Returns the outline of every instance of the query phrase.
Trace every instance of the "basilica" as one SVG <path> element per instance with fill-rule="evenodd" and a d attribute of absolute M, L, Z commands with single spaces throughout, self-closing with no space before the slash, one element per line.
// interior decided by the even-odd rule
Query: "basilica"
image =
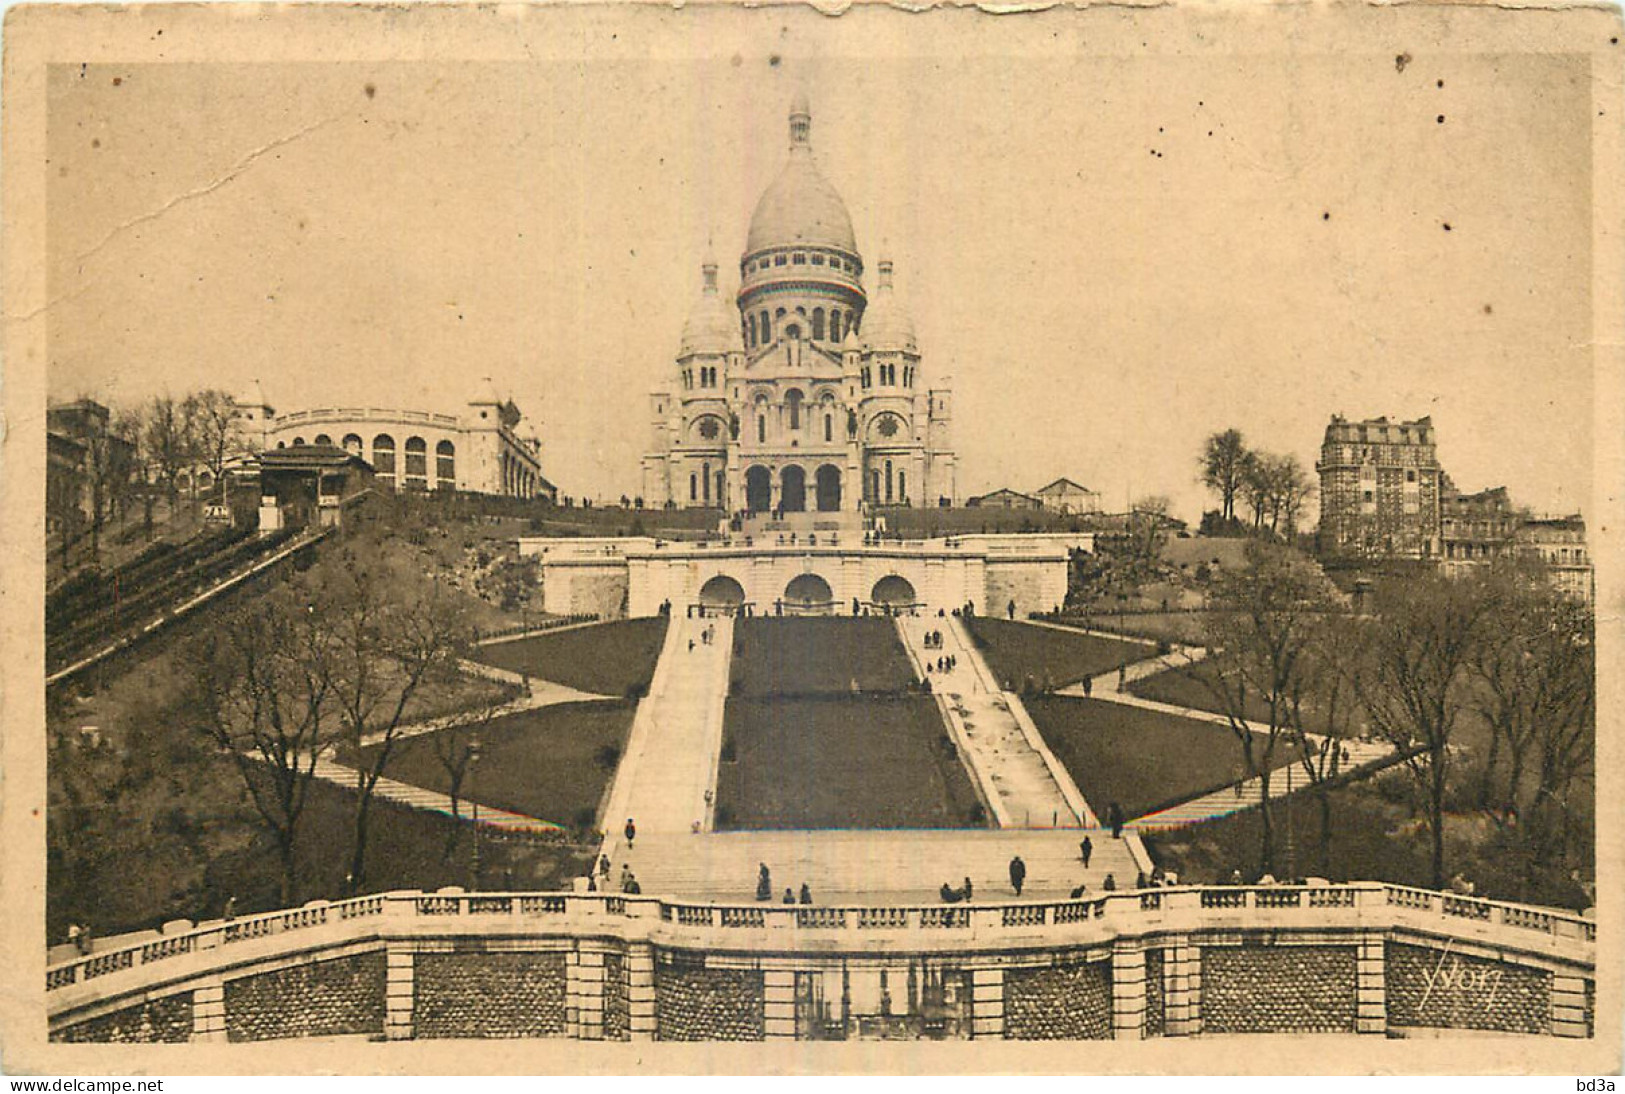
<path fill-rule="evenodd" d="M 643 461 L 644 499 L 653 506 L 718 508 L 731 513 L 855 512 L 868 507 L 957 505 L 955 458 L 950 444 L 951 396 L 948 389 L 927 384 L 911 318 L 894 296 L 891 262 L 878 261 L 872 297 L 865 287 L 865 266 L 844 201 L 819 171 L 811 151 L 811 110 L 799 94 L 790 108 L 788 162 L 757 203 L 739 266 L 740 281 L 733 308 L 722 298 L 715 262 L 704 263 L 702 291 L 682 331 L 672 383 L 650 395 L 653 445 Z"/>

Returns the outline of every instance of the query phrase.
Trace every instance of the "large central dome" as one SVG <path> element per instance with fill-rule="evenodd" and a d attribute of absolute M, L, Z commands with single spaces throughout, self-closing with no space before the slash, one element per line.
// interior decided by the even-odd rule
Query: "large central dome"
<path fill-rule="evenodd" d="M 813 159 L 810 144 L 810 115 L 805 98 L 798 94 L 792 106 L 790 116 L 791 146 L 788 161 L 778 177 L 762 194 L 751 220 L 745 251 L 749 255 L 768 248 L 788 246 L 827 246 L 854 254 L 858 253 L 850 215 L 841 197 L 819 171 Z"/>

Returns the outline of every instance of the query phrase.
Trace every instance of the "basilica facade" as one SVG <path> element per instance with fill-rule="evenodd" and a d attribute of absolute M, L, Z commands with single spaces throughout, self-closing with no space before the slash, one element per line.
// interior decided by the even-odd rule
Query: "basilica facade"
<path fill-rule="evenodd" d="M 740 283 L 731 307 L 721 294 L 715 262 L 702 265 L 703 289 L 682 331 L 673 382 L 650 395 L 653 446 L 642 462 L 646 504 L 717 508 L 734 513 L 852 512 L 865 507 L 957 504 L 955 457 L 950 444 L 951 395 L 946 386 L 928 385 L 910 316 L 894 296 L 891 262 L 880 259 L 873 294 L 865 290 L 865 267 L 845 204 L 817 167 L 811 149 L 811 116 L 805 99 L 798 96 L 790 109 L 788 162 L 757 203 L 739 266 Z"/>

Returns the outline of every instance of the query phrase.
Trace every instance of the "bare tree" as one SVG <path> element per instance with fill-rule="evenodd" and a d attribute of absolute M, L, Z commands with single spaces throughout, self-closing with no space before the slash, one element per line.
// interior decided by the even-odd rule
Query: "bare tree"
<path fill-rule="evenodd" d="M 1314 480 L 1304 468 L 1295 454 L 1276 457 L 1273 477 L 1272 516 L 1272 529 L 1290 544 L 1295 541 L 1304 505 L 1315 494 L 1316 486 Z"/>
<path fill-rule="evenodd" d="M 194 438 L 196 455 L 210 471 L 223 498 L 225 489 L 223 474 L 226 461 L 233 452 L 237 437 L 235 422 L 236 404 L 230 396 L 220 390 L 207 389 L 189 396 L 183 410 L 190 423 Z"/>
<path fill-rule="evenodd" d="M 1136 554 L 1144 560 L 1154 558 L 1169 523 L 1170 499 L 1164 495 L 1146 495 L 1134 501 L 1131 507 L 1130 521 L 1134 539 Z"/>
<path fill-rule="evenodd" d="M 1453 735 L 1460 715 L 1470 702 L 1466 679 L 1482 639 L 1491 602 L 1477 582 L 1457 581 L 1433 572 L 1380 583 L 1374 594 L 1375 620 L 1369 621 L 1364 632 L 1368 643 L 1352 682 L 1370 726 L 1403 754 L 1429 828 L 1433 885 L 1438 888 L 1445 886 L 1445 808 L 1450 785 Z"/>
<path fill-rule="evenodd" d="M 333 742 L 333 686 L 327 663 L 328 639 L 320 619 L 288 588 L 274 591 L 244 607 L 186 649 L 182 659 L 186 680 L 186 710 L 200 732 L 216 743 L 233 762 L 258 813 L 275 840 L 282 868 L 281 899 L 284 906 L 293 903 L 296 885 L 295 846 L 318 756 Z"/>
<path fill-rule="evenodd" d="M 167 394 L 154 397 L 144 409 L 143 417 L 142 444 L 155 479 L 163 487 L 172 513 L 178 496 L 179 476 L 199 459 L 198 442 L 193 413 L 196 408 L 190 399 L 178 401 Z"/>
<path fill-rule="evenodd" d="M 1331 846 L 1333 831 L 1332 790 L 1340 776 L 1346 773 L 1344 739 L 1354 735 L 1356 707 L 1352 686 L 1353 665 L 1358 653 L 1358 641 L 1346 614 L 1330 603 L 1309 629 L 1306 674 L 1307 688 L 1290 703 L 1289 715 L 1299 765 L 1316 799 L 1320 814 L 1319 869 L 1322 876 L 1332 876 Z M 1314 744 L 1313 734 L 1322 735 L 1321 744 Z"/>
<path fill-rule="evenodd" d="M 1200 462 L 1200 482 L 1218 494 L 1221 502 L 1221 518 L 1226 521 L 1233 519 L 1235 512 L 1235 500 L 1243 485 L 1247 464 L 1247 449 L 1242 435 L 1238 430 L 1230 429 L 1210 435 L 1206 440 Z"/>

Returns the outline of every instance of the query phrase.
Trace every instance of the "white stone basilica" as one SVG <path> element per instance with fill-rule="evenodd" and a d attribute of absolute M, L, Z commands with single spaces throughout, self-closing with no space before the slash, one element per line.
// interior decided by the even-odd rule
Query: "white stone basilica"
<path fill-rule="evenodd" d="M 644 498 L 650 506 L 711 507 L 734 513 L 854 512 L 865 506 L 958 504 L 954 457 L 950 444 L 951 398 L 948 388 L 927 386 L 911 318 L 894 298 L 890 261 L 878 262 L 878 284 L 872 300 L 863 287 L 864 266 L 845 204 L 814 163 L 810 141 L 811 116 L 806 101 L 799 94 L 789 110 L 789 161 L 756 205 L 742 258 L 735 313 L 720 296 L 715 262 L 705 262 L 701 296 L 684 328 L 676 360 L 676 384 L 650 395 L 654 444 L 643 462 Z"/>

